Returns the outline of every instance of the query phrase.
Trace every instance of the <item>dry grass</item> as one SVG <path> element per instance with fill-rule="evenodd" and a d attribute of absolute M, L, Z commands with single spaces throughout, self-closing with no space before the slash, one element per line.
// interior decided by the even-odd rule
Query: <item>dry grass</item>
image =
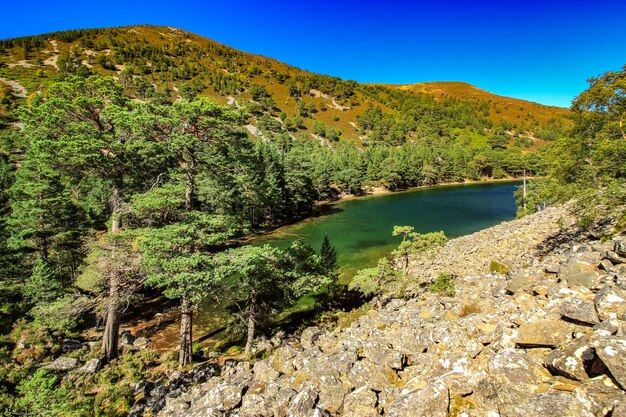
<path fill-rule="evenodd" d="M 471 303 L 464 303 L 461 307 L 459 315 L 459 317 L 463 317 L 467 316 L 471 314 L 480 313 L 481 311 L 480 307 L 475 303 L 473 302 Z"/>

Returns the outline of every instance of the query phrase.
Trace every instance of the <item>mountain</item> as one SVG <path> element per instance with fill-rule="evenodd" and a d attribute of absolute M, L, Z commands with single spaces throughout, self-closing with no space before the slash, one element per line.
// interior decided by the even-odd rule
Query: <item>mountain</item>
<path fill-rule="evenodd" d="M 45 94 L 49 83 L 69 74 L 85 75 L 95 73 L 116 77 L 139 100 L 173 100 L 179 97 L 207 96 L 220 103 L 246 107 L 252 116 L 248 129 L 253 135 L 270 138 L 280 134 L 309 134 L 324 143 L 343 139 L 366 145 L 382 141 L 397 145 L 408 139 L 437 136 L 455 137 L 464 132 L 478 142 L 484 142 L 495 126 L 507 131 L 509 135 L 526 138 L 524 146 L 541 145 L 541 138 L 550 139 L 552 130 L 567 123 L 568 110 L 495 95 L 464 83 L 426 83 L 400 86 L 366 85 L 305 71 L 270 58 L 239 51 L 211 40 L 177 28 L 142 25 L 107 29 L 82 29 L 4 40 L 0 41 L 0 118 L 14 122 L 11 111 L 36 94 Z M 519 140 L 508 144 L 520 144 Z"/>

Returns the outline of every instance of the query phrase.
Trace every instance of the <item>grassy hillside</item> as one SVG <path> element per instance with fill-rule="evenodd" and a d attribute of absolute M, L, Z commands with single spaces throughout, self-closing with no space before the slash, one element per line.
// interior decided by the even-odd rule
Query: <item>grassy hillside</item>
<path fill-rule="evenodd" d="M 547 106 L 524 100 L 497 95 L 464 82 L 426 82 L 417 84 L 399 85 L 389 85 L 389 87 L 411 92 L 431 94 L 437 99 L 455 98 L 471 102 L 482 111 L 483 115 L 493 122 L 498 123 L 503 119 L 513 124 L 529 126 L 534 125 L 543 126 L 552 122 L 563 121 L 568 117 L 569 109 L 553 106 Z"/>
<path fill-rule="evenodd" d="M 524 145 L 530 147 L 540 145 L 539 137 L 551 138 L 550 128 L 561 125 L 568 114 L 567 110 L 495 95 L 463 83 L 428 83 L 404 86 L 367 86 L 333 77 L 310 73 L 272 59 L 239 51 L 206 38 L 175 28 L 142 25 L 109 29 L 83 29 L 0 41 L 0 117 L 15 122 L 12 110 L 24 102 L 40 94 L 45 96 L 47 85 L 65 75 L 97 73 L 116 77 L 134 97 L 140 100 L 172 101 L 179 97 L 209 96 L 219 103 L 246 107 L 251 115 L 249 130 L 254 135 L 269 139 L 279 136 L 310 135 L 323 142 L 332 142 L 340 139 L 352 141 L 360 145 L 384 141 L 396 146 L 408 139 L 437 136 L 469 135 L 486 137 L 496 126 L 506 130 L 512 135 L 533 138 Z"/>

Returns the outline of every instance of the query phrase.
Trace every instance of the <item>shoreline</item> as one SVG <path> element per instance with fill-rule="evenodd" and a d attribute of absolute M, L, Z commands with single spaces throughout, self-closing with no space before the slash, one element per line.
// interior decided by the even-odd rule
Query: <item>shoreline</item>
<path fill-rule="evenodd" d="M 472 180 L 459 182 L 449 182 L 432 185 L 428 185 L 418 186 L 395 190 L 390 190 L 380 186 L 371 187 L 362 194 L 343 194 L 332 200 L 325 200 L 316 202 L 312 211 L 307 215 L 289 222 L 279 225 L 258 230 L 258 231 L 247 236 L 234 240 L 232 246 L 236 246 L 248 244 L 257 239 L 265 237 L 283 228 L 291 226 L 303 221 L 315 218 L 320 217 L 322 208 L 346 201 L 349 201 L 362 198 L 375 197 L 392 194 L 439 187 L 482 184 L 505 182 L 513 182 L 523 180 L 523 178 L 514 177 L 510 178 Z M 526 177 L 527 180 L 535 179 L 539 177 Z"/>
<path fill-rule="evenodd" d="M 371 187 L 362 194 L 347 194 L 341 195 L 336 199 L 317 202 L 316 205 L 321 206 L 326 205 L 330 205 L 345 201 L 367 197 L 371 197 L 404 192 L 440 187 L 463 185 L 485 184 L 489 183 L 510 182 L 520 181 L 524 178 L 515 177 L 510 178 L 491 179 L 479 180 L 472 180 L 466 181 L 448 182 L 431 185 L 425 185 L 399 189 L 395 190 L 390 190 L 381 186 L 377 186 Z M 526 177 L 526 180 L 532 180 L 540 177 Z"/>

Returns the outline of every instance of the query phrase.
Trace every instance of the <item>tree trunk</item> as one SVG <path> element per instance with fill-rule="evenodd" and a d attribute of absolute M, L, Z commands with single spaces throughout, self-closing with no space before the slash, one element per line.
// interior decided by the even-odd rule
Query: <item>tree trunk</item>
<path fill-rule="evenodd" d="M 121 229 L 121 218 L 122 198 L 122 187 L 118 184 L 114 185 L 112 190 L 110 199 L 111 217 L 111 233 L 118 233 Z"/>
<path fill-rule="evenodd" d="M 102 353 L 104 357 L 104 362 L 107 363 L 119 356 L 118 343 L 120 323 L 118 311 L 119 309 L 119 293 L 118 280 L 116 275 L 112 273 L 109 283 L 110 287 L 110 291 L 107 308 L 107 312 L 105 329 L 103 337 Z"/>
<path fill-rule="evenodd" d="M 103 338 L 102 353 L 104 357 L 104 362 L 107 363 L 113 359 L 117 358 L 119 353 L 118 346 L 120 322 L 119 313 L 119 279 L 116 273 L 111 273 L 109 280 L 109 296 L 107 306 L 107 313 Z M 116 184 L 113 187 L 110 200 L 111 212 L 111 234 L 119 233 L 121 229 L 121 213 L 122 199 L 121 186 Z M 111 262 L 115 262 L 115 251 L 114 249 Z"/>
<path fill-rule="evenodd" d="M 249 355 L 251 351 L 252 345 L 254 339 L 255 327 L 255 318 L 256 310 L 255 312 L 256 302 L 256 298 L 252 297 L 250 302 L 248 319 L 247 328 L 247 339 L 245 349 L 245 356 Z"/>
<path fill-rule="evenodd" d="M 179 364 L 181 368 L 191 363 L 192 359 L 192 317 L 193 311 L 192 304 L 188 298 L 183 297 L 181 301 L 181 311 L 180 334 L 180 349 Z"/>
<path fill-rule="evenodd" d="M 189 211 L 193 210 L 193 205 L 195 189 L 195 179 L 193 174 L 189 171 L 187 171 L 186 176 L 187 177 L 185 195 L 185 211 Z"/>

